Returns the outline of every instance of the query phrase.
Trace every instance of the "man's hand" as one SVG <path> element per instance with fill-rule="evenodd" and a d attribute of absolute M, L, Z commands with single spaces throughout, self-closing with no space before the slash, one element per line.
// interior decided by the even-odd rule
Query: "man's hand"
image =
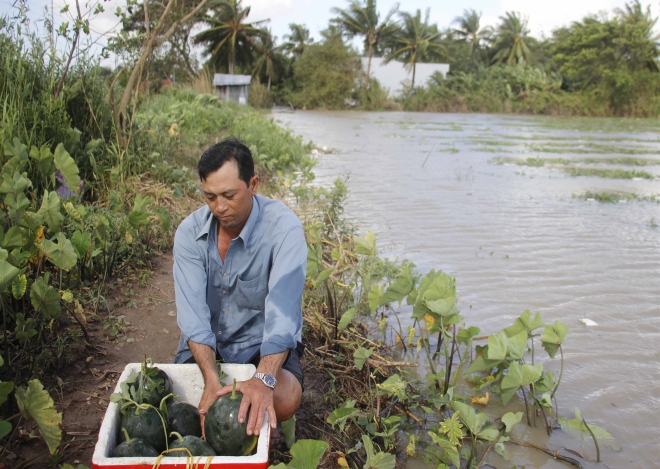
<path fill-rule="evenodd" d="M 202 436 L 205 437 L 204 432 L 204 421 L 210 407 L 217 399 L 219 393 L 223 388 L 219 381 L 215 383 L 208 383 L 205 387 L 201 398 L 198 407 L 198 412 L 199 410 L 201 428 L 202 432 Z"/>
<path fill-rule="evenodd" d="M 249 380 L 236 383 L 236 391 L 243 394 L 238 416 L 239 423 L 244 423 L 249 411 L 249 417 L 247 421 L 246 435 L 259 435 L 266 413 L 268 414 L 271 428 L 276 429 L 277 419 L 274 407 L 274 390 L 265 385 L 262 381 L 257 378 L 253 378 Z M 233 385 L 223 387 L 217 394 L 218 397 L 232 393 Z"/>
<path fill-rule="evenodd" d="M 188 341 L 190 349 L 203 375 L 205 385 L 202 397 L 197 408 L 200 414 L 200 420 L 202 435 L 204 438 L 204 423 L 205 417 L 210 407 L 215 401 L 219 392 L 222 388 L 218 375 L 215 358 L 215 350 L 206 345 Z"/>

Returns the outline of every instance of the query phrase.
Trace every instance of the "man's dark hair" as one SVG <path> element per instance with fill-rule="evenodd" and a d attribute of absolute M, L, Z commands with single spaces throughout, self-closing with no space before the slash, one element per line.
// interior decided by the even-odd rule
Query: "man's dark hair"
<path fill-rule="evenodd" d="M 208 176 L 219 169 L 228 161 L 234 161 L 238 167 L 239 178 L 249 186 L 250 179 L 255 175 L 253 158 L 249 149 L 245 144 L 236 138 L 230 137 L 208 148 L 202 155 L 198 163 L 198 172 L 201 181 L 205 181 Z"/>

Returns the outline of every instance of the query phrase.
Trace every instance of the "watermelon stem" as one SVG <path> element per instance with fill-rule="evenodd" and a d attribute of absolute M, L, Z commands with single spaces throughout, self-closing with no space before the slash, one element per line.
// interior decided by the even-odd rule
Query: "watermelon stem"
<path fill-rule="evenodd" d="M 123 433 L 124 434 L 126 443 L 129 444 L 131 443 L 131 440 L 128 434 L 126 429 L 123 427 L 122 426 L 121 430 Z"/>
<path fill-rule="evenodd" d="M 231 397 L 229 397 L 233 400 L 235 400 L 237 398 L 236 393 L 236 379 L 233 380 L 233 385 Z"/>
<path fill-rule="evenodd" d="M 180 433 L 173 431 L 174 432 L 170 432 L 170 436 L 174 436 L 173 435 L 177 437 L 178 441 L 182 441 L 183 439 L 182 435 Z"/>

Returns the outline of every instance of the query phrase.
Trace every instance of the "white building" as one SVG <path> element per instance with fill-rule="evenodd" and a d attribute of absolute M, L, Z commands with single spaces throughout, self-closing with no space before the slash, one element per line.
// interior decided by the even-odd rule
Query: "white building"
<path fill-rule="evenodd" d="M 383 88 L 388 88 L 391 96 L 395 96 L 401 94 L 406 87 L 410 86 L 412 79 L 412 71 L 407 68 L 404 63 L 394 60 L 384 65 L 385 58 L 379 57 L 373 57 L 371 64 L 370 77 L 377 79 Z M 440 72 L 445 78 L 450 68 L 449 64 L 437 63 L 417 63 L 415 75 L 415 87 L 425 86 L 433 73 Z M 365 74 L 368 66 L 368 57 L 362 57 L 362 66 Z"/>

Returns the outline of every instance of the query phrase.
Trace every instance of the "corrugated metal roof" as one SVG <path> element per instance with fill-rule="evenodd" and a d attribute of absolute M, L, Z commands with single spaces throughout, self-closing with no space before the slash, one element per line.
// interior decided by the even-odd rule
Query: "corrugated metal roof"
<path fill-rule="evenodd" d="M 252 77 L 249 75 L 239 75 L 219 74 L 215 74 L 213 80 L 213 86 L 222 86 L 233 85 L 237 86 L 242 85 L 249 85 Z"/>

